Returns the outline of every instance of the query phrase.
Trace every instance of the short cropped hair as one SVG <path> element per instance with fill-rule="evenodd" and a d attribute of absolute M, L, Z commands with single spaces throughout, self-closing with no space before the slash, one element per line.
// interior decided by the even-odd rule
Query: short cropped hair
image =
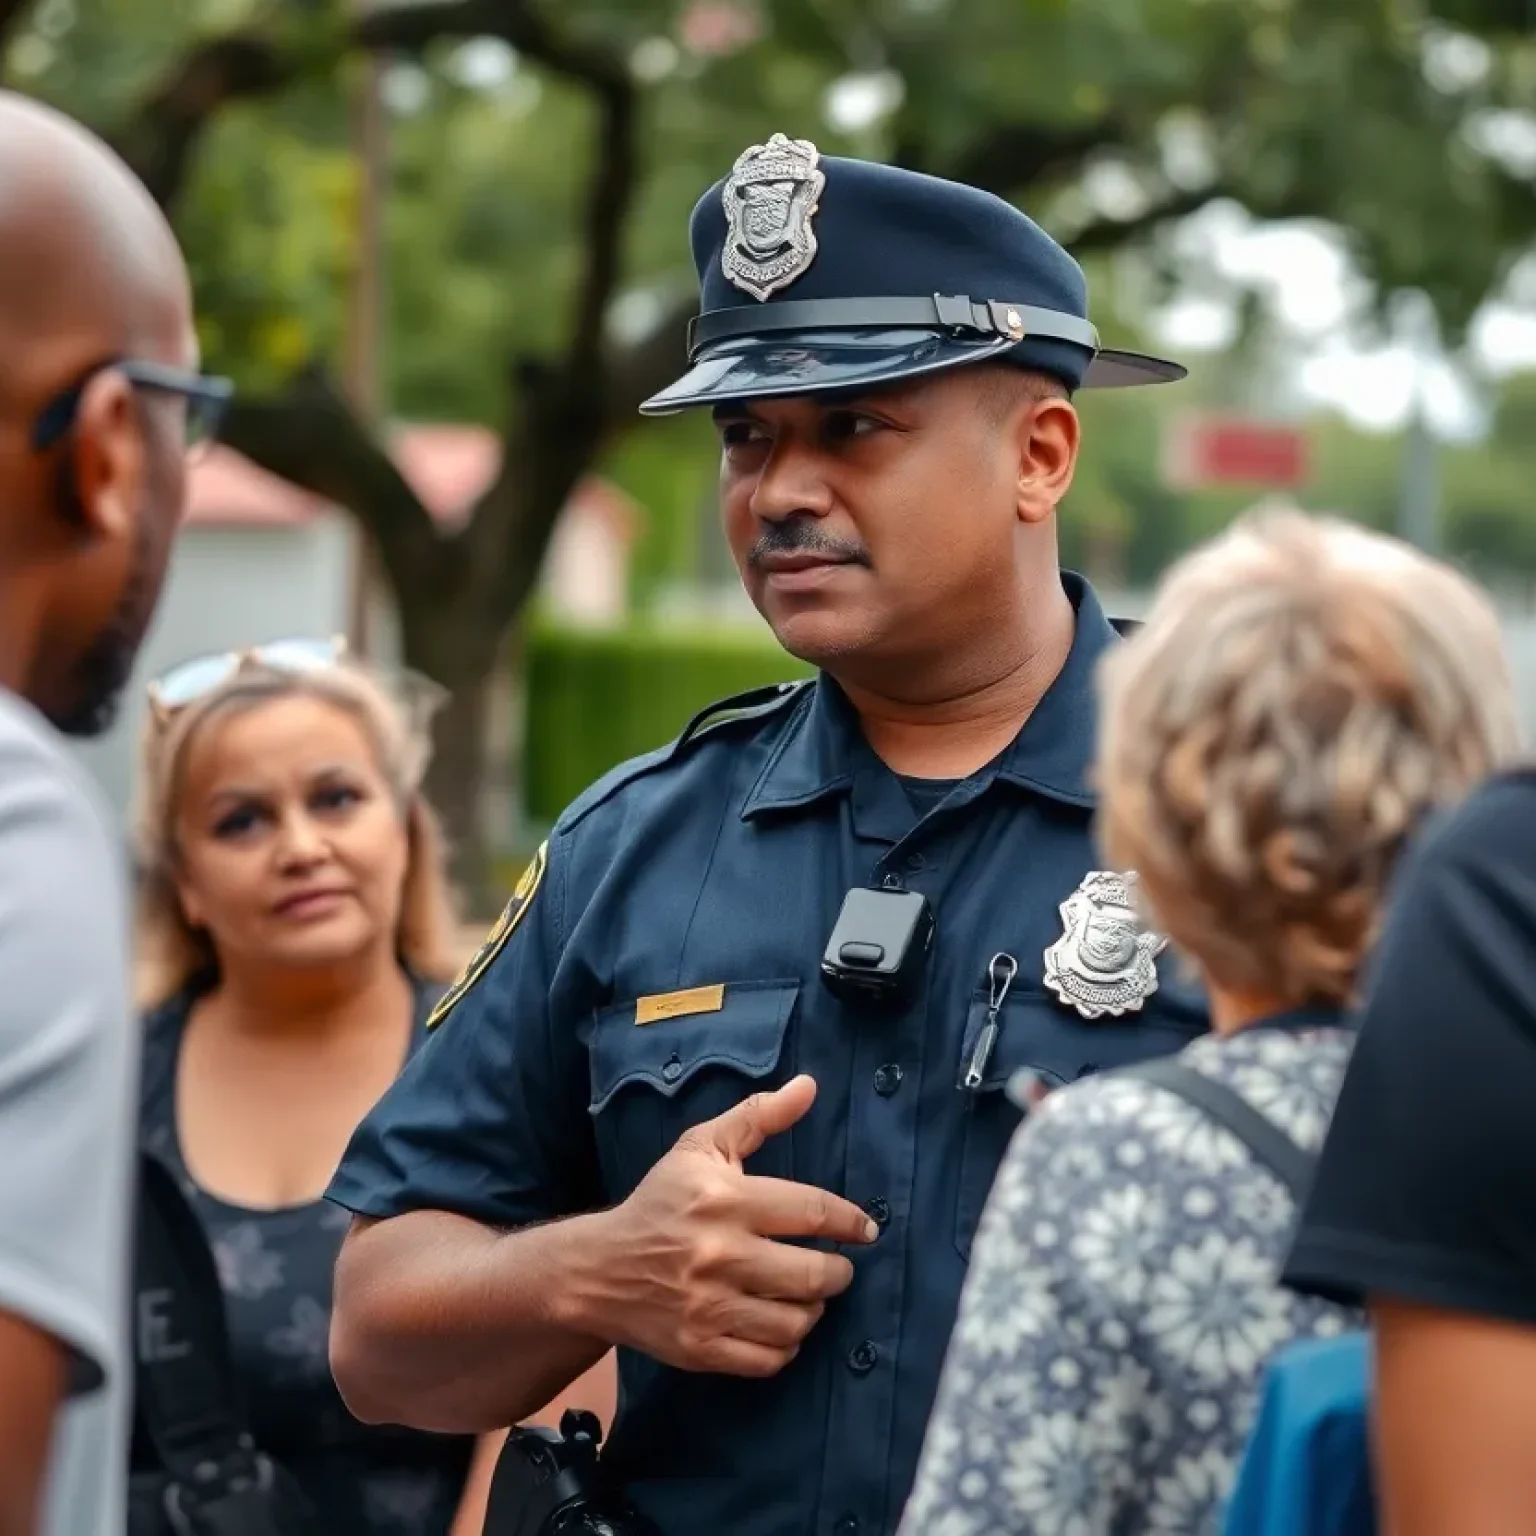
<path fill-rule="evenodd" d="M 1151 920 L 1216 986 L 1284 1006 L 1352 1000 L 1361 963 L 1375 937 L 1386 881 L 1406 841 L 1428 811 L 1457 799 L 1518 749 L 1516 710 L 1497 617 L 1482 591 L 1449 567 L 1398 541 L 1333 518 L 1284 513 L 1251 516 L 1174 565 L 1161 585 L 1143 629 L 1110 651 L 1101 668 L 1102 725 L 1097 760 L 1103 848 L 1116 868 L 1137 870 Z"/>
<path fill-rule="evenodd" d="M 981 406 L 995 421 L 1002 422 L 1022 403 L 1031 403 L 1051 399 L 1070 400 L 1070 392 L 1064 383 L 1053 375 L 1034 370 L 1022 369 L 1006 362 L 987 362 L 972 365 L 971 375 L 975 381 Z"/>

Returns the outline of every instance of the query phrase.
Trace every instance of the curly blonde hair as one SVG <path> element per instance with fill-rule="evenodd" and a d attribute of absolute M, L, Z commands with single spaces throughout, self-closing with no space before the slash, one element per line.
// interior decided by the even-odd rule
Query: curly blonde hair
<path fill-rule="evenodd" d="M 1386 881 L 1405 842 L 1427 812 L 1460 796 L 1518 749 L 1516 710 L 1497 617 L 1480 590 L 1450 568 L 1397 541 L 1337 519 L 1275 512 L 1246 518 L 1169 570 L 1143 627 L 1101 664 L 1100 838 L 1115 866 L 1139 871 L 1144 899 L 1157 926 L 1218 987 L 1288 1006 L 1352 1000 L 1361 961 L 1374 938 Z"/>
<path fill-rule="evenodd" d="M 362 727 L 403 818 L 409 844 L 396 949 L 403 965 L 421 979 L 447 982 L 457 972 L 456 919 L 439 823 L 421 788 L 430 755 L 428 722 L 405 695 L 356 662 L 348 660 L 314 671 L 293 672 L 252 664 L 241 668 L 226 682 L 166 719 L 151 709 L 141 743 L 133 822 L 140 879 L 136 909 L 136 994 L 140 1007 L 154 1007 L 201 978 L 218 975 L 218 956 L 210 934 L 187 923 L 177 890 L 179 858 L 176 836 L 182 771 L 191 743 L 207 728 L 259 705 L 293 697 L 316 698 L 351 716 Z"/>

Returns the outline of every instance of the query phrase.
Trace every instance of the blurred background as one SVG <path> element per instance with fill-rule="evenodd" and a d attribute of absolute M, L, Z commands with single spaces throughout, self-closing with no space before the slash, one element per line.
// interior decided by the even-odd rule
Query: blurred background
<path fill-rule="evenodd" d="M 475 915 L 494 908 L 560 806 L 615 761 L 664 742 L 705 702 L 798 673 L 745 602 L 715 525 L 713 432 L 707 420 L 640 421 L 635 405 L 677 373 L 696 296 L 685 231 L 691 204 L 746 146 L 776 131 L 982 185 L 1018 203 L 1078 253 L 1089 270 L 1095 320 L 1108 343 L 1173 349 L 1193 370 L 1186 385 L 1082 399 L 1086 452 L 1061 520 L 1063 557 L 1131 615 L 1167 561 L 1255 501 L 1275 497 L 1392 529 L 1463 564 L 1494 590 L 1503 608 L 1529 725 L 1536 711 L 1536 0 L 403 0 L 0 0 L 0 81 L 78 115 L 119 147 L 167 210 L 193 263 L 206 363 L 241 385 L 224 444 L 195 467 L 188 524 L 141 674 L 204 650 L 286 635 L 346 632 L 365 655 L 425 672 L 449 690 L 430 787 L 455 836 L 457 870 Z M 79 749 L 117 806 L 126 808 L 141 688 L 111 736 Z"/>

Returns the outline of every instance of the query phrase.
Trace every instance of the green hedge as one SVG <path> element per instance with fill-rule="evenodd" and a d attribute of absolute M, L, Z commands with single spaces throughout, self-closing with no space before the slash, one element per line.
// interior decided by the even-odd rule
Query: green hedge
<path fill-rule="evenodd" d="M 672 740 L 695 713 L 716 700 L 763 685 L 809 675 L 810 669 L 781 650 L 768 634 L 746 627 L 686 627 L 637 624 L 615 630 L 579 630 L 539 621 L 529 629 L 525 654 L 525 707 L 522 781 L 525 813 L 533 823 L 548 825 L 575 796 L 613 766 Z"/>

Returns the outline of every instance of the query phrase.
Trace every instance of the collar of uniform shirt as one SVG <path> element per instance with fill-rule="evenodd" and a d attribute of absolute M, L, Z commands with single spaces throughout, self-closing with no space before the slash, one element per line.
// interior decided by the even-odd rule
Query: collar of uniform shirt
<path fill-rule="evenodd" d="M 1026 789 L 1075 806 L 1093 807 L 1097 800 L 1088 778 L 1095 747 L 1096 700 L 1094 677 L 1099 657 L 1118 637 L 1090 584 L 1077 574 L 1063 570 L 1060 577 L 1078 615 L 1073 644 L 1063 668 L 1013 742 L 997 761 L 996 776 Z M 747 796 L 740 814 L 744 821 L 763 813 L 798 809 L 848 790 L 854 781 L 850 766 L 867 748 L 850 705 L 825 674 L 797 708 L 780 745 Z"/>

